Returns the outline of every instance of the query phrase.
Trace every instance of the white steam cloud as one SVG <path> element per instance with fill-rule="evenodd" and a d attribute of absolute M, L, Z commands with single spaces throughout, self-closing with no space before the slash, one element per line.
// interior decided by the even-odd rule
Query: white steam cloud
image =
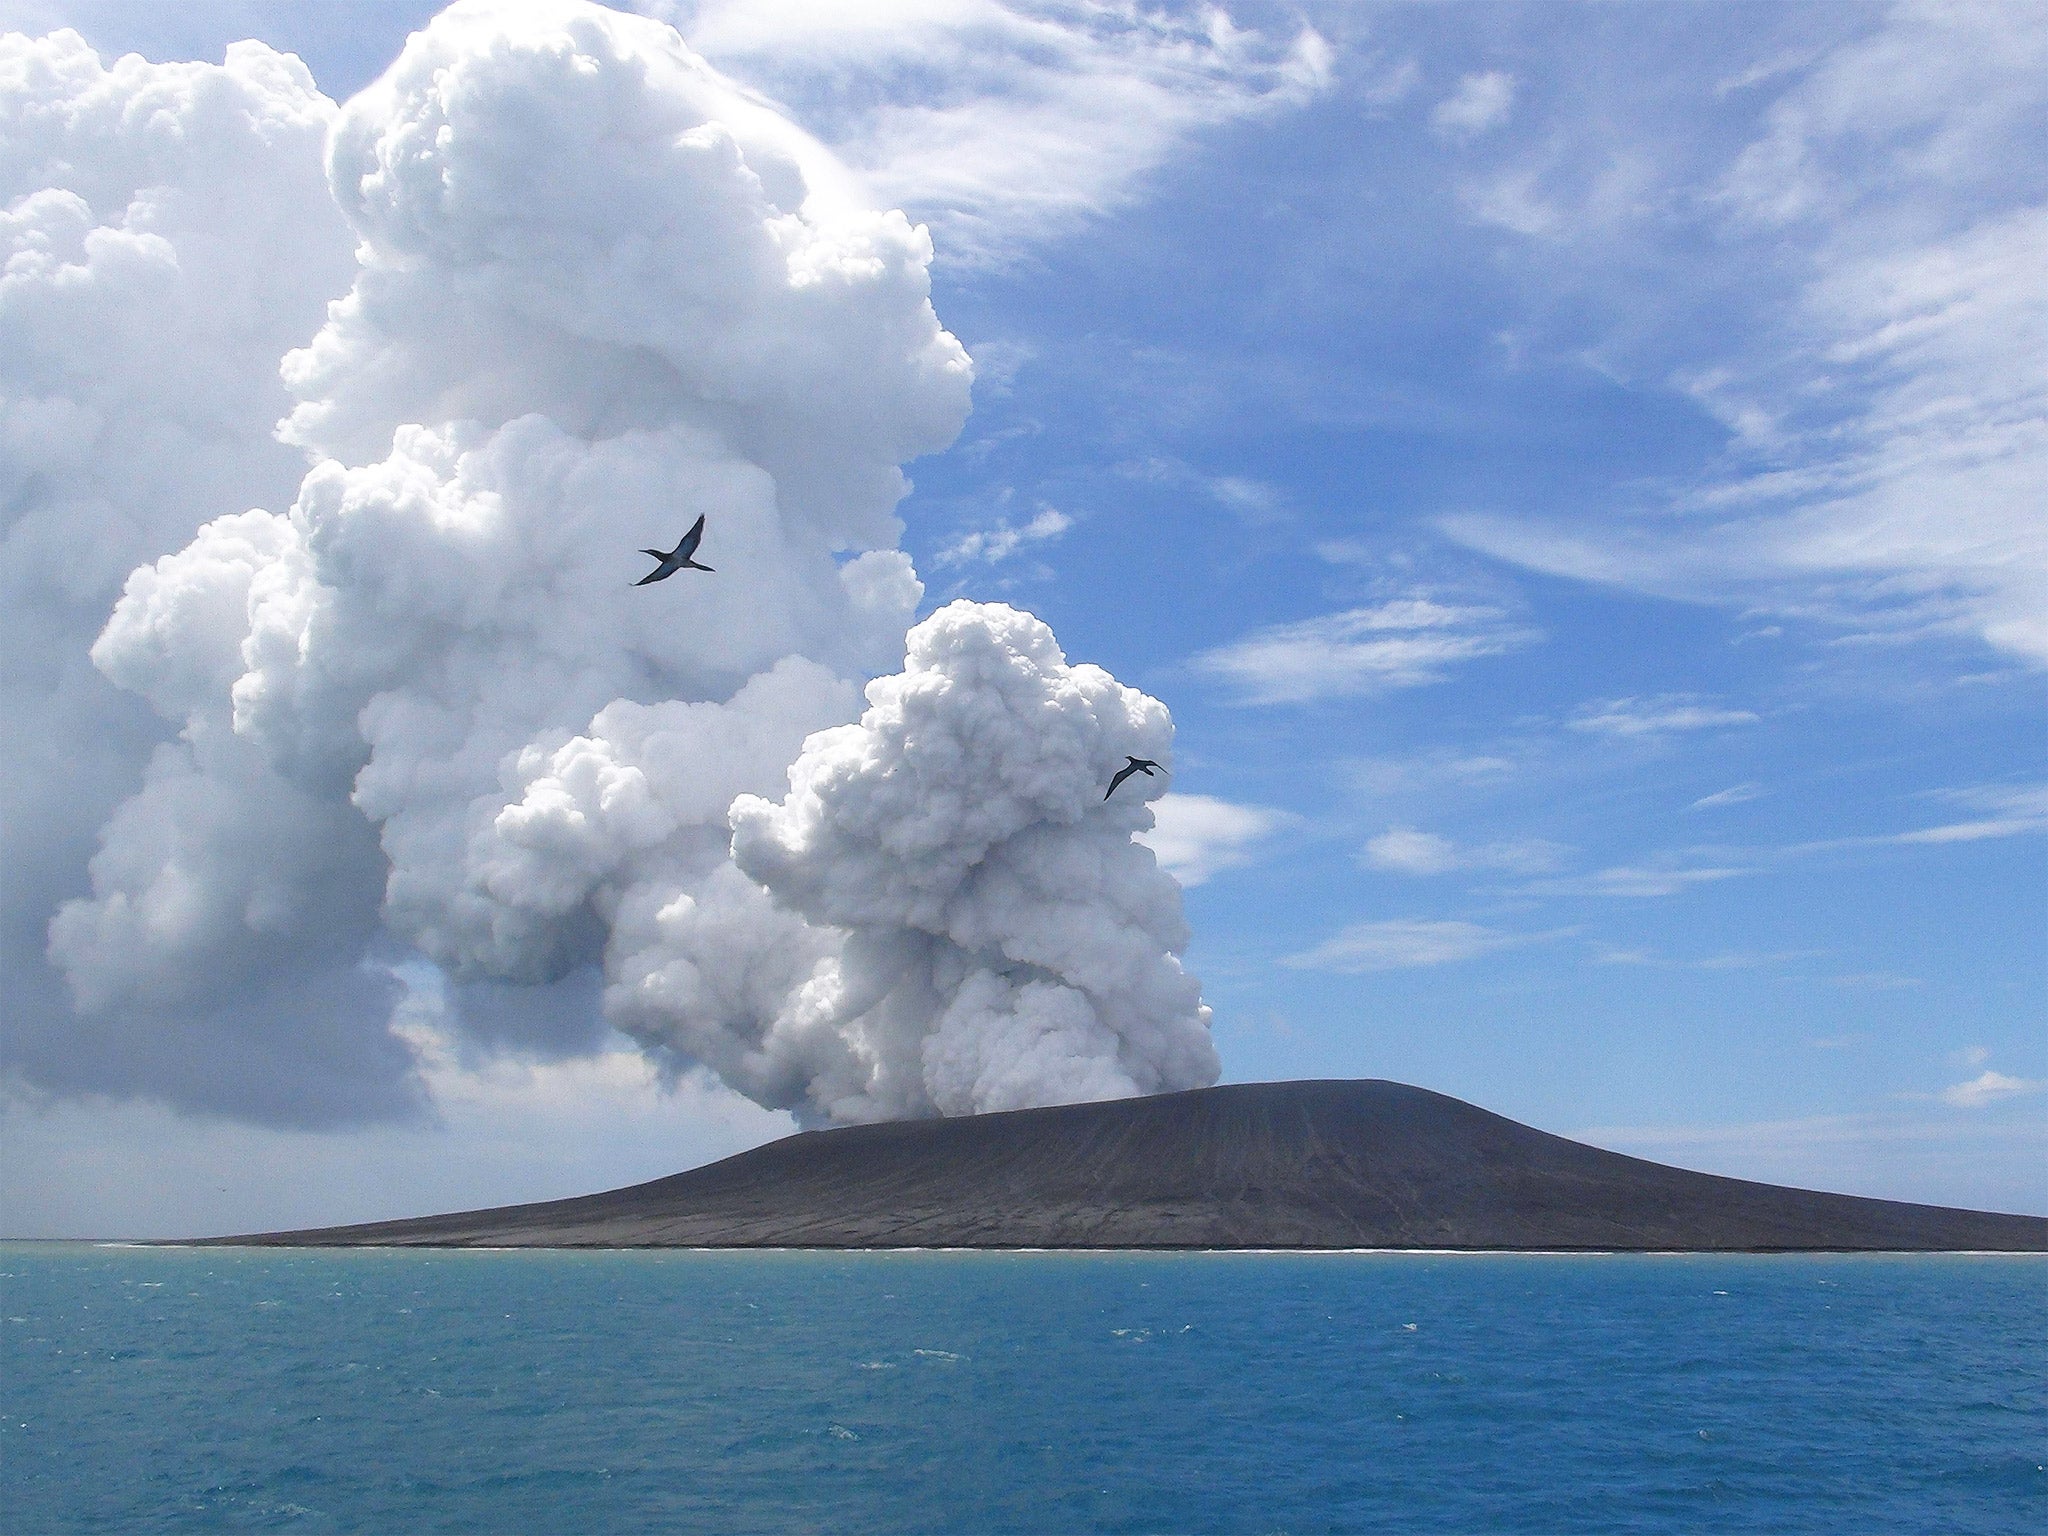
<path fill-rule="evenodd" d="M 1172 732 L 1164 706 L 1091 666 L 1069 666 L 1045 624 L 1005 606 L 955 602 L 912 631 L 904 673 L 873 682 L 860 723 L 813 736 L 789 774 L 790 791 L 779 805 L 744 796 L 732 805 L 734 862 L 785 906 L 846 939 L 800 992 L 799 1008 L 823 1008 L 860 1059 L 859 1099 L 827 1105 L 838 1117 L 903 1114 L 932 1106 L 949 1114 L 1119 1096 L 1215 1081 L 1220 1071 L 1197 986 L 1174 958 L 1188 941 L 1177 887 L 1132 835 L 1154 825 L 1146 800 L 1165 791 L 1160 779 L 1096 793 L 1127 755 L 1166 761 Z"/>
<path fill-rule="evenodd" d="M 1134 838 L 1162 781 L 1100 793 L 1126 752 L 1168 761 L 1164 706 L 1085 666 L 1068 666 L 1048 629 L 1008 608 L 954 604 L 909 632 L 923 588 L 896 547 L 903 463 L 955 436 L 967 413 L 971 367 L 929 302 L 930 240 L 901 216 L 861 207 L 828 153 L 716 74 L 666 26 L 575 1 L 456 5 L 338 114 L 293 62 L 265 50 L 179 77 L 200 116 L 261 87 L 291 103 L 289 129 L 239 149 L 303 173 L 325 132 L 329 196 L 284 251 L 341 298 L 285 354 L 282 438 L 313 461 L 286 510 L 275 477 L 199 483 L 127 551 L 132 575 L 89 653 L 102 678 L 146 702 L 176 738 L 138 731 L 152 753 L 128 797 L 104 817 L 84 887 L 43 891 L 48 960 L 68 992 L 57 1030 L 100 1030 L 111 1042 L 155 1020 L 165 1056 L 227 1031 L 269 1065 L 251 1087 L 77 1082 L 278 1119 L 377 1113 L 406 1091 L 384 971 L 363 962 L 410 948 L 456 981 L 471 1033 L 566 1049 L 587 1043 L 596 1024 L 578 979 L 602 975 L 604 1017 L 758 1100 L 818 1120 L 976 1111 L 1196 1086 L 1218 1075 L 1175 886 Z M 0 74 L 15 117 L 106 91 L 120 107 L 153 86 L 113 80 L 75 39 L 50 48 L 72 73 Z M 701 512 L 715 574 L 637 590 L 644 546 L 666 547 Z M 40 502 L 23 565 L 48 585 L 76 514 Z M 6 167 L 29 182 L 54 175 L 55 152 Z M 214 287 L 246 306 L 231 263 Z"/>
<path fill-rule="evenodd" d="M 393 1109 L 401 1102 L 406 1052 L 382 1029 L 399 989 L 357 964 L 375 926 L 374 837 L 366 825 L 325 825 L 300 887 L 332 882 L 321 925 L 297 930 L 289 966 L 246 943 L 217 971 L 143 977 L 148 954 L 221 920 L 227 890 L 186 883 L 195 844 L 226 837 L 263 844 L 288 810 L 257 795 L 221 798 L 252 762 L 234 741 L 201 734 L 181 741 L 143 704 L 98 673 L 87 655 L 131 569 L 181 546 L 211 517 L 289 500 L 306 464 L 271 434 L 291 402 L 276 373 L 279 355 L 312 332 L 353 271 L 350 233 L 325 183 L 320 154 L 335 110 L 297 60 L 250 42 L 229 49 L 224 64 L 152 64 L 130 55 L 107 67 L 75 33 L 0 37 L 0 528 L 0 724 L 9 760 L 0 780 L 0 974 L 6 977 L 6 1065 L 51 1090 L 159 1094 L 189 1105 L 308 1120 Z M 138 895 L 151 869 L 158 901 L 109 913 L 97 970 L 80 969 L 82 1015 L 44 954 L 52 912 L 88 889 L 87 866 L 103 823 L 110 841 L 94 864 L 108 889 Z M 281 917 L 269 890 L 247 889 L 242 903 L 260 923 Z"/>

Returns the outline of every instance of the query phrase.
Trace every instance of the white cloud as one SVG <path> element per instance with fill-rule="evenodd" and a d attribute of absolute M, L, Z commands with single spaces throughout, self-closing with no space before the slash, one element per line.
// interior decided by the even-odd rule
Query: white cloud
<path fill-rule="evenodd" d="M 1516 91 L 1516 80 L 1509 74 L 1498 70 L 1464 75 L 1453 93 L 1438 104 L 1431 114 L 1432 129 L 1440 136 L 1461 141 L 1468 140 L 1504 123 L 1511 113 Z"/>
<path fill-rule="evenodd" d="M 1652 737 L 1670 733 L 1757 723 L 1759 718 L 1753 711 L 1723 708 L 1690 695 L 1665 695 L 1648 698 L 1623 698 L 1592 702 L 1580 707 L 1568 723 L 1573 730 L 1622 738 Z"/>
<path fill-rule="evenodd" d="M 292 401 L 276 375 L 279 354 L 311 332 L 352 275 L 351 236 L 327 189 L 320 156 L 334 110 L 299 61 L 252 42 L 234 44 L 221 64 L 153 64 L 134 54 L 105 65 L 74 32 L 0 38 L 0 431 L 0 654 L 0 731 L 10 758 L 0 791 L 0 963 L 8 982 L 5 1058 L 35 1083 L 73 1088 L 150 1087 L 193 1103 L 345 1117 L 366 1101 L 402 1105 L 403 1053 L 380 1034 L 389 989 L 342 952 L 373 923 L 374 906 L 331 910 L 318 932 L 252 887 L 241 892 L 266 924 L 310 941 L 287 958 L 279 944 L 245 946 L 227 969 L 241 986 L 236 1003 L 108 986 L 102 1015 L 82 1021 L 44 950 L 57 905 L 82 889 L 97 830 L 136 789 L 178 821 L 157 828 L 153 853 L 176 871 L 225 809 L 194 782 L 194 759 L 233 757 L 232 742 L 171 739 L 175 731 L 93 669 L 87 654 L 131 568 L 177 549 L 217 513 L 288 500 L 305 462 L 271 435 Z M 129 912 L 141 948 L 218 921 L 226 908 L 192 892 Z M 331 874 L 365 855 L 346 831 L 296 854 Z M 317 1008 L 305 1028 L 266 1036 L 261 1021 L 274 1007 Z M 260 1042 L 231 1076 L 202 1066 L 218 1051 L 241 1049 L 253 1030 Z M 107 951 L 131 975 L 143 955 Z"/>
<path fill-rule="evenodd" d="M 1494 225 L 1531 239 L 1553 239 L 1568 229 L 1567 215 L 1544 192 L 1539 171 L 1519 167 L 1462 186 L 1459 196 L 1472 217 L 1482 223 Z"/>
<path fill-rule="evenodd" d="M 1830 984 L 1847 990 L 1878 992 L 1914 990 L 1925 985 L 1923 979 L 1888 971 L 1874 971 L 1837 975 L 1828 978 Z"/>
<path fill-rule="evenodd" d="M 1430 876 L 1461 870 L 1495 870 L 1531 874 L 1554 869 L 1567 850 L 1560 845 L 1540 839 L 1525 839 L 1461 846 L 1441 835 L 1395 826 L 1369 840 L 1364 849 L 1364 861 L 1372 868 L 1409 875 Z"/>
<path fill-rule="evenodd" d="M 1006 261 L 1024 244 L 1054 238 L 1138 195 L 1144 177 L 1204 129 L 1301 105 L 1328 89 L 1332 50 L 1312 27 L 1279 36 L 1240 28 L 1220 6 L 1182 13 L 1121 3 L 1073 6 L 978 0 L 884 0 L 851 6 L 806 0 L 704 0 L 674 7 L 695 48 L 789 104 L 867 181 L 871 197 L 932 223 L 945 261 Z"/>
<path fill-rule="evenodd" d="M 1699 482 L 1672 495 L 1677 518 L 1547 523 L 1460 514 L 1441 522 L 1450 535 L 1492 555 L 1552 573 L 1807 620 L 1854 635 L 1900 640 L 1968 636 L 2038 667 L 2048 664 L 2048 521 L 2040 516 L 2040 487 L 2048 476 L 2048 258 L 2048 216 L 2031 181 L 2041 115 L 2048 106 L 2048 36 L 2010 7 L 1901 7 L 1784 85 L 1757 138 L 1710 188 L 1666 188 L 1702 211 L 1719 270 L 1753 262 L 1760 300 L 1749 315 L 1718 327 L 1726 342 L 1674 363 L 1667 377 L 1729 428 L 1728 453 Z M 1780 298 L 1789 259 L 1798 289 Z"/>
<path fill-rule="evenodd" d="M 1936 792 L 1936 797 L 1954 803 L 1995 813 L 1999 819 L 2030 821 L 2048 820 L 2048 784 L 1989 784 L 1947 789 Z"/>
<path fill-rule="evenodd" d="M 2048 786 L 1999 786 L 1944 792 L 1939 798 L 1995 813 L 1987 816 L 1898 832 L 1824 840 L 1795 846 L 1790 852 L 1807 853 L 1861 847 L 1936 845 L 1966 843 L 2048 832 Z"/>
<path fill-rule="evenodd" d="M 1752 782 L 1737 785 L 1702 797 L 1692 802 L 1688 809 L 1694 810 L 1713 809 L 1749 802 L 1762 796 L 1764 792 L 1760 785 Z"/>
<path fill-rule="evenodd" d="M 1419 62 L 1410 56 L 1393 63 L 1378 54 L 1346 58 L 1346 77 L 1359 81 L 1354 92 L 1374 112 L 1383 113 L 1407 99 L 1422 82 L 1423 74 Z"/>
<path fill-rule="evenodd" d="M 1365 861 L 1374 868 L 1416 875 L 1440 874 L 1459 868 L 1461 863 L 1457 849 L 1449 840 L 1437 835 L 1406 828 L 1391 828 L 1366 843 Z"/>
<path fill-rule="evenodd" d="M 1438 749 L 1404 758 L 1380 757 L 1359 759 L 1348 765 L 1348 775 L 1358 792 L 1378 798 L 1438 793 L 1447 789 L 1459 792 L 1501 788 L 1525 769 L 1516 759 L 1492 754 L 1465 754 Z"/>
<path fill-rule="evenodd" d="M 1874 840 L 1901 844 L 1937 844 L 1979 841 L 2048 831 L 2048 817 L 2037 815 L 1985 819 L 1913 830 Z"/>
<path fill-rule="evenodd" d="M 2048 265 L 2048 210 L 2032 209 L 1990 219 L 1920 249 L 1845 261 L 1808 291 L 1805 306 L 1816 353 L 1812 365 L 1864 395 L 1858 418 L 1813 427 L 1839 448 L 1794 470 L 1768 470 L 1714 489 L 1707 504 L 1732 510 L 1755 505 L 1747 541 L 1780 570 L 1842 576 L 1853 582 L 1848 594 L 1874 625 L 1916 631 L 1973 630 L 1994 646 L 2039 664 L 2048 663 L 2048 618 L 2038 597 L 2048 578 L 2048 532 L 2039 516 L 2038 490 L 2048 466 L 2048 297 L 2036 274 Z"/>
<path fill-rule="evenodd" d="M 1810 959 L 1826 955 L 1826 950 L 1796 950 L 1769 952 L 1734 951 L 1691 958 L 1664 957 L 1646 949 L 1627 950 L 1609 947 L 1597 953 L 1597 963 L 1709 972 L 1740 971 L 1780 966 L 1788 962 Z"/>
<path fill-rule="evenodd" d="M 2048 831 L 2048 785 L 2024 786 L 1988 786 L 1947 792 L 1943 798 L 1993 814 L 1962 822 L 1898 833 L 1896 840 L 1903 843 L 1939 843 L 1973 841 Z"/>
<path fill-rule="evenodd" d="M 1876 26 L 1825 52 L 1797 60 L 1795 82 L 1774 100 L 1764 117 L 1764 132 L 1738 155 L 1718 191 L 1742 215 L 1767 225 L 1838 220 L 1894 198 L 1901 187 L 1964 204 L 1984 185 L 1999 186 L 2015 149 L 2038 125 L 2033 110 L 2048 90 L 2041 81 L 2048 45 L 2026 14 L 2001 6 L 1897 6 Z"/>
<path fill-rule="evenodd" d="M 1489 605 L 1440 601 L 1427 594 L 1415 594 L 1318 618 L 1274 626 L 1195 657 L 1194 666 L 1237 687 L 1248 704 L 1299 703 L 1439 682 L 1455 664 L 1526 647 L 1540 638 L 1539 632 L 1515 622 L 1505 610 Z"/>
<path fill-rule="evenodd" d="M 1244 476 L 1224 475 L 1208 479 L 1205 488 L 1214 499 L 1255 526 L 1273 522 L 1281 516 L 1284 507 L 1282 493 L 1270 483 Z"/>
<path fill-rule="evenodd" d="M 1183 888 L 1201 884 L 1222 870 L 1248 864 L 1255 856 L 1255 846 L 1292 820 L 1286 813 L 1195 794 L 1169 793 L 1154 804 L 1156 824 L 1152 830 L 1138 832 L 1137 840 L 1152 849 L 1160 864 Z"/>
<path fill-rule="evenodd" d="M 1051 506 L 1043 506 L 1029 522 L 1020 526 L 1001 521 L 992 529 L 971 531 L 959 535 L 942 546 L 935 557 L 935 564 L 941 568 L 979 562 L 993 564 L 1006 560 L 1020 549 L 1056 540 L 1072 527 L 1072 519 Z"/>
<path fill-rule="evenodd" d="M 2019 1078 L 1988 1069 L 1976 1077 L 1943 1090 L 1939 1096 L 1943 1103 L 1955 1108 L 1974 1109 L 2007 1099 L 2040 1092 L 2048 1087 L 2048 1081 Z"/>
<path fill-rule="evenodd" d="M 1309 951 L 1283 958 L 1281 963 L 1290 967 L 1356 974 L 1452 964 L 1553 936 L 1516 934 L 1457 920 L 1396 920 L 1353 924 Z"/>
<path fill-rule="evenodd" d="M 1182 460 L 1168 456 L 1154 455 L 1141 459 L 1127 460 L 1116 465 L 1115 472 L 1129 479 L 1156 484 L 1185 486 L 1207 497 L 1242 519 L 1248 526 L 1259 527 L 1282 521 L 1290 514 L 1286 493 L 1277 485 L 1245 475 L 1208 473 Z"/>
<path fill-rule="evenodd" d="M 1821 56 L 1821 51 L 1813 48 L 1799 48 L 1773 54 L 1742 70 L 1717 82 L 1713 89 L 1717 98 L 1744 91 L 1756 85 L 1779 79 L 1786 75 L 1805 70 Z"/>
<path fill-rule="evenodd" d="M 1679 894 L 1695 887 L 1756 873 L 1755 868 L 1727 866 L 1682 868 L 1672 867 L 1615 866 L 1587 874 L 1541 881 L 1526 887 L 1533 894 L 1634 898 L 1657 898 Z"/>

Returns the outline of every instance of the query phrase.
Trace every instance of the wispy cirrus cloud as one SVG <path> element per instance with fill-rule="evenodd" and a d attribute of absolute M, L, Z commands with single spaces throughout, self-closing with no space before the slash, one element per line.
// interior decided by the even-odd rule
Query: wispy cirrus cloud
<path fill-rule="evenodd" d="M 1691 803 L 1688 809 L 1693 810 L 1716 809 L 1727 806 L 1745 803 L 1761 797 L 1765 792 L 1759 784 L 1747 782 L 1701 797 Z"/>
<path fill-rule="evenodd" d="M 1237 687 L 1243 702 L 1259 704 L 1301 703 L 1425 685 L 1443 680 L 1454 665 L 1527 647 L 1541 638 L 1540 632 L 1520 622 L 1501 606 L 1440 599 L 1426 593 L 1416 593 L 1316 618 L 1273 626 L 1196 656 L 1194 667 Z"/>
<path fill-rule="evenodd" d="M 1653 147 L 1647 196 L 1598 191 L 1609 143 L 1556 167 L 1557 149 L 1503 169 L 1490 184 L 1495 223 L 1554 246 L 1561 259 L 1626 250 L 1631 270 L 1669 256 L 1673 279 L 1706 248 L 1718 273 L 1749 267 L 1755 299 L 1717 324 L 1712 342 L 1674 331 L 1650 348 L 1614 341 L 1637 358 L 1638 382 L 1682 395 L 1726 430 L 1724 453 L 1672 487 L 1661 513 L 1522 518 L 1453 514 L 1439 526 L 1469 547 L 1551 574 L 1802 619 L 1849 637 L 1896 641 L 1970 636 L 2037 667 L 2048 666 L 2048 525 L 2039 512 L 2048 470 L 2048 216 L 2035 174 L 2041 113 L 2048 108 L 2048 36 L 2021 8 L 1903 6 L 1818 54 L 1746 79 L 1772 95 L 1739 153 L 1701 167 L 1691 145 Z"/>
<path fill-rule="evenodd" d="M 1758 723 L 1759 716 L 1752 711 L 1724 707 L 1690 694 L 1669 694 L 1646 698 L 1623 698 L 1592 702 L 1578 708 L 1568 723 L 1572 730 L 1620 738 L 1646 738 L 1681 732 Z"/>
<path fill-rule="evenodd" d="M 1528 874 L 1540 873 L 1556 868 L 1570 850 L 1559 844 L 1541 839 L 1515 839 L 1476 844 L 1460 844 L 1444 836 L 1406 827 L 1393 827 L 1369 840 L 1361 853 L 1367 866 L 1387 872 L 1427 877 L 1462 870 L 1489 870 Z"/>
<path fill-rule="evenodd" d="M 1586 874 L 1539 881 L 1523 888 L 1531 894 L 1631 898 L 1645 899 L 1672 896 L 1706 885 L 1759 872 L 1754 866 L 1713 866 L 1673 867 L 1616 865 Z"/>
<path fill-rule="evenodd" d="M 1401 757 L 1371 757 L 1354 760 L 1346 772 L 1354 792 L 1375 797 L 1412 796 L 1500 789 L 1526 770 L 1517 758 L 1494 752 L 1458 752 L 1439 748 Z"/>
<path fill-rule="evenodd" d="M 1922 828 L 1855 841 L 1879 844 L 1886 843 L 1902 845 L 1973 842 L 2035 833 L 2048 830 L 2048 820 L 2038 816 L 2010 816 L 1978 819 Z"/>
<path fill-rule="evenodd" d="M 2048 827 L 2048 784 L 1995 784 L 1959 787 L 1937 791 L 1934 797 L 1970 809 L 1988 813 L 1984 823 L 2029 831 Z"/>
<path fill-rule="evenodd" d="M 1431 114 L 1431 128 L 1439 136 L 1461 142 L 1475 137 L 1506 122 L 1512 110 L 1516 91 L 1516 82 L 1513 76 L 1503 71 L 1495 70 L 1463 76 L 1452 94 L 1439 103 Z"/>
<path fill-rule="evenodd" d="M 1255 527 L 1281 522 L 1291 514 L 1286 493 L 1274 483 L 1244 474 L 1207 472 L 1178 458 L 1157 454 L 1138 459 L 1126 460 L 1115 465 L 1113 471 L 1121 477 L 1137 481 L 1178 486 L 1194 490 Z"/>
<path fill-rule="evenodd" d="M 1828 978 L 1829 984 L 1845 990 L 1868 992 L 1886 992 L 1914 990 L 1926 986 L 1924 979 L 1891 971 L 1869 971 L 1836 975 Z"/>
<path fill-rule="evenodd" d="M 1587 873 L 1537 880 L 1519 888 L 1527 895 L 1663 898 L 1734 878 L 1756 875 L 1829 853 L 1965 843 L 2048 833 L 2048 786 L 1993 785 L 1941 790 L 1928 797 L 1985 812 L 1973 818 L 1895 831 L 1832 838 L 1775 846 L 1700 848 L 1650 856 L 1640 863 L 1615 865 Z M 1836 978 L 1838 984 L 1852 986 L 1919 984 L 1873 975 Z"/>
<path fill-rule="evenodd" d="M 1946 1088 L 1939 1095 L 1941 1102 L 1955 1108 L 1976 1109 L 2008 1099 L 2033 1094 L 2048 1089 L 2048 1081 L 2020 1078 L 1987 1069 L 1975 1078 Z"/>
<path fill-rule="evenodd" d="M 1277 488 L 1268 483 L 1247 476 L 1223 475 L 1209 480 L 1206 487 L 1210 495 L 1221 504 L 1255 526 L 1277 521 L 1284 513 L 1284 500 Z"/>
<path fill-rule="evenodd" d="M 1962 821 L 1952 821 L 1893 834 L 1889 841 L 1907 844 L 1941 844 L 1945 842 L 1984 842 L 1989 838 L 2020 838 L 2048 830 L 2048 784 L 1976 784 L 1937 793 L 1937 798 L 1984 814 Z"/>
<path fill-rule="evenodd" d="M 1359 974 L 1444 965 L 1473 959 L 1490 953 L 1563 936 L 1568 930 L 1537 934 L 1509 932 L 1459 920 L 1396 919 L 1354 924 L 1310 950 L 1284 957 L 1280 963 L 1291 968 Z"/>
<path fill-rule="evenodd" d="M 1307 24 L 1271 31 L 1240 27 L 1221 6 L 1179 11 L 1108 0 L 1063 5 L 1011 0 L 865 0 L 856 6 L 816 0 L 657 0 L 649 6 L 673 19 L 707 58 L 779 99 L 865 178 L 872 196 L 933 225 L 942 262 L 1002 263 L 1030 243 L 1057 237 L 1133 199 L 1146 176 L 1205 128 L 1300 106 L 1326 91 L 1332 78 L 1332 48 Z"/>
<path fill-rule="evenodd" d="M 1647 949 L 1624 949 L 1612 946 L 1601 948 L 1595 955 L 1596 962 L 1605 965 L 1712 972 L 1743 971 L 1769 969 L 1800 961 L 1823 957 L 1827 952 L 1818 950 L 1750 951 L 1731 951 L 1689 958 L 1668 957 Z"/>
<path fill-rule="evenodd" d="M 1797 845 L 1786 852 L 1811 853 L 1853 848 L 1967 843 L 2048 832 L 2048 786 L 1982 786 L 1938 792 L 1936 798 L 1986 813 L 1966 820 L 1948 822 L 1901 831 L 1822 840 Z"/>

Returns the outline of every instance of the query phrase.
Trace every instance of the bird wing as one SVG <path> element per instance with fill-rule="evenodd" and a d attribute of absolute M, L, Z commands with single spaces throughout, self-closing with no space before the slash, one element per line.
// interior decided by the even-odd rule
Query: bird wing
<path fill-rule="evenodd" d="M 644 585 L 661 580 L 674 573 L 674 568 L 664 559 L 664 563 L 638 581 L 634 585 Z"/>
<path fill-rule="evenodd" d="M 687 561 L 693 556 L 702 538 L 706 519 L 705 514 L 700 514 L 697 520 L 683 537 L 674 554 L 674 558 L 680 561 Z"/>
<path fill-rule="evenodd" d="M 1105 792 L 1105 801 L 1113 794 L 1115 789 L 1127 778 L 1137 771 L 1135 765 L 1131 765 L 1119 770 L 1113 778 L 1109 787 Z"/>

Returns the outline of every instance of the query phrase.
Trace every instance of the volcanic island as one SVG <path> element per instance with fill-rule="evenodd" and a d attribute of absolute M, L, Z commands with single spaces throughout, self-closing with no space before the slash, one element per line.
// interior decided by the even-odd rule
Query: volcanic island
<path fill-rule="evenodd" d="M 2048 1220 L 1809 1191 L 1688 1171 L 1614 1153 L 1534 1129 L 1446 1095 L 1390 1081 L 1362 1080 L 1240 1084 L 1136 1098 L 803 1132 L 685 1173 L 600 1194 L 485 1210 L 320 1229 L 208 1239 L 217 1244 L 299 1247 L 1186 1249 L 1664 1251 L 2048 1251 Z"/>

